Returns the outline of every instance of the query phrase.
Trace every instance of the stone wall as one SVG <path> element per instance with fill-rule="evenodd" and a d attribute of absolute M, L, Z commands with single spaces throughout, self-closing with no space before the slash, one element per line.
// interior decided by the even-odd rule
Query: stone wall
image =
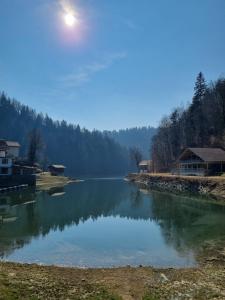
<path fill-rule="evenodd" d="M 203 177 L 194 177 L 170 175 L 150 174 L 130 174 L 125 178 L 129 181 L 137 183 L 144 187 L 148 189 L 155 189 L 173 192 L 196 193 L 203 195 L 209 195 L 214 196 L 225 199 L 225 178 Z"/>
<path fill-rule="evenodd" d="M 0 187 L 9 187 L 16 186 L 24 184 L 28 184 L 30 186 L 35 186 L 36 184 L 36 175 L 12 175 L 10 176 L 0 176 Z"/>

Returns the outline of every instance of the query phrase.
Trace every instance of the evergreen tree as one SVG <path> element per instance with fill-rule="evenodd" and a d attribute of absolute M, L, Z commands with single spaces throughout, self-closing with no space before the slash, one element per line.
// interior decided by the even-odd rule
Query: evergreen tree
<path fill-rule="evenodd" d="M 200 72 L 197 76 L 194 89 L 193 103 L 200 102 L 203 98 L 206 92 L 207 87 L 206 84 L 204 76 L 202 72 Z"/>
<path fill-rule="evenodd" d="M 214 83 L 208 86 L 206 85 L 204 77 L 202 73 L 199 73 L 195 85 L 193 100 L 191 104 L 185 109 L 175 109 L 169 117 L 164 117 L 160 124 L 156 135 L 154 136 L 152 144 L 152 155 L 155 171 L 167 171 L 173 168 L 173 164 L 181 151 L 187 147 L 221 147 L 225 149 L 225 78 L 220 78 Z"/>

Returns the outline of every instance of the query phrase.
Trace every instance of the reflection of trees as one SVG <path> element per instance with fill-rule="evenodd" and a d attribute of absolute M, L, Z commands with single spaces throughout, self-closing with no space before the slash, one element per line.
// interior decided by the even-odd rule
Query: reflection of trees
<path fill-rule="evenodd" d="M 101 216 L 120 215 L 120 210 L 119 208 L 122 204 L 122 213 L 126 216 L 126 211 L 130 211 L 133 209 L 126 209 L 126 205 L 130 205 L 130 192 L 138 189 L 131 187 L 121 181 L 89 181 L 84 183 L 69 185 L 65 188 L 65 194 L 53 198 L 54 194 L 59 194 L 64 191 L 60 189 L 55 189 L 48 192 L 40 192 L 36 194 L 32 192 L 28 191 L 19 194 L 15 194 L 8 196 L 8 202 L 10 214 L 17 217 L 16 221 L 9 223 L 3 223 L 0 227 L 0 234 L 1 240 L 0 245 L 0 249 L 4 249 L 8 243 L 7 249 L 13 249 L 18 246 L 21 246 L 33 237 L 48 234 L 50 230 L 63 230 L 65 226 L 69 226 L 73 224 L 77 225 L 81 222 L 84 222 L 90 218 L 94 220 Z M 23 205 L 23 202 L 28 202 L 28 205 Z"/>
<path fill-rule="evenodd" d="M 224 220 L 225 207 L 206 202 L 199 200 L 167 193 L 156 192 L 152 192 L 152 213 L 155 220 L 160 225 L 162 233 L 166 242 L 174 246 L 179 251 L 185 251 L 185 249 L 193 249 L 197 248 L 205 241 L 209 239 L 218 239 L 224 237 L 225 227 L 225 218 Z"/>
<path fill-rule="evenodd" d="M 97 181 L 93 180 L 77 184 L 68 185 L 65 190 L 59 189 L 55 189 L 49 192 L 40 192 L 36 193 L 31 190 L 24 191 L 20 193 L 14 193 L 0 198 L 0 221 L 2 216 L 12 216 L 18 218 L 11 222 L 2 222 L 0 225 L 0 255 L 7 254 L 14 249 L 22 246 L 30 241 L 34 237 L 48 234 L 50 230 L 62 230 L 67 226 L 76 225 L 89 219 L 95 220 L 99 217 L 104 216 L 118 216 L 127 218 L 148 220 L 149 219 L 158 223 L 161 229 L 164 238 L 166 242 L 174 247 L 179 251 L 185 251 L 185 249 L 191 249 L 199 245 L 207 239 L 211 238 L 220 237 L 224 234 L 225 224 L 224 216 L 225 210 L 223 207 L 171 194 L 158 192 L 153 192 L 149 194 L 142 193 L 133 185 L 119 181 Z M 57 193 L 57 197 L 53 196 Z"/>

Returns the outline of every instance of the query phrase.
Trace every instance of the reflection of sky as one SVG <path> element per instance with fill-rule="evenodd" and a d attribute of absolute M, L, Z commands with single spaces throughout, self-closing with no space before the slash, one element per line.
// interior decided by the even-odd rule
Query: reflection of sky
<path fill-rule="evenodd" d="M 103 266 L 134 265 L 173 266 L 192 266 L 194 262 L 191 252 L 182 257 L 171 247 L 166 244 L 160 232 L 160 227 L 152 221 L 134 220 L 117 217 L 100 217 L 95 221 L 89 220 L 76 226 L 66 227 L 62 234 L 60 230 L 50 232 L 46 237 L 40 237 L 32 240 L 31 243 L 16 251 L 7 257 L 7 260 L 27 262 L 34 262 L 48 264 L 70 265 L 98 267 Z"/>

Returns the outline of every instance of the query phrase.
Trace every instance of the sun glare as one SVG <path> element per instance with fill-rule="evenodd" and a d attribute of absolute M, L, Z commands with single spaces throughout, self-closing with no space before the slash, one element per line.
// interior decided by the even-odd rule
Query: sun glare
<path fill-rule="evenodd" d="M 73 14 L 69 13 L 67 13 L 64 17 L 65 24 L 70 27 L 72 27 L 77 23 L 77 19 L 76 18 Z"/>

